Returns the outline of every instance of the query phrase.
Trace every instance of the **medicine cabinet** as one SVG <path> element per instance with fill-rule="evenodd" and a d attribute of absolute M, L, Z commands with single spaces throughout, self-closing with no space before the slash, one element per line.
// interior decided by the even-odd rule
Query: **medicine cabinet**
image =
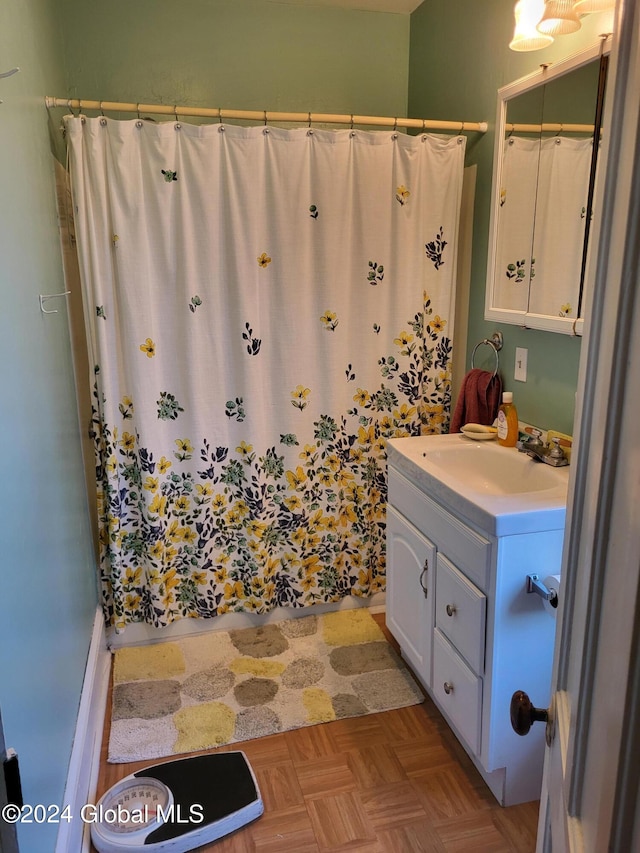
<path fill-rule="evenodd" d="M 526 327 L 570 334 L 582 334 L 585 272 L 588 259 L 607 72 L 610 39 L 603 37 L 601 42 L 563 61 L 549 65 L 498 90 L 485 312 L 485 319 Z"/>

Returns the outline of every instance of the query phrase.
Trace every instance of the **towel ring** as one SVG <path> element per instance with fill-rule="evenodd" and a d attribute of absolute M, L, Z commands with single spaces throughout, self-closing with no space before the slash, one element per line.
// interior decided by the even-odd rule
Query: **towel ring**
<path fill-rule="evenodd" d="M 498 353 L 503 344 L 502 334 L 499 332 L 495 332 L 491 339 L 486 338 L 477 343 L 472 352 L 471 361 L 471 368 L 474 369 L 474 360 L 476 352 L 481 345 L 488 345 L 492 347 L 495 357 L 496 362 L 493 374 L 494 378 L 497 374 L 499 366 L 499 358 Z"/>

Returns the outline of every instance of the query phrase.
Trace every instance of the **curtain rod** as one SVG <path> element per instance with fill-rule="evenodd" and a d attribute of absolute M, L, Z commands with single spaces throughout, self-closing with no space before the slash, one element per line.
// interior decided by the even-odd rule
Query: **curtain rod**
<path fill-rule="evenodd" d="M 514 123 L 505 123 L 505 132 L 550 132 L 559 133 L 557 132 L 593 133 L 594 129 L 594 125 L 584 124 L 544 123 L 540 124 Z"/>
<path fill-rule="evenodd" d="M 375 126 L 456 131 L 473 131 L 484 133 L 488 130 L 488 122 L 454 121 L 441 121 L 437 120 L 315 113 L 286 112 L 247 110 L 231 110 L 215 108 L 203 108 L 184 106 L 176 106 L 60 98 L 46 96 L 45 101 L 47 109 L 55 107 L 65 107 L 69 109 L 126 112 L 177 116 L 190 116 L 207 118 L 249 120 L 264 122 L 279 122 L 322 123 Z"/>

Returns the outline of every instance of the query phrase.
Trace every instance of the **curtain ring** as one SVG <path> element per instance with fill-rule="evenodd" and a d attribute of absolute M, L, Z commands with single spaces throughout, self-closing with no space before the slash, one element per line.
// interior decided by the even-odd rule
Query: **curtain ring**
<path fill-rule="evenodd" d="M 463 120 L 461 123 L 461 126 L 458 135 L 460 136 L 464 131 L 465 127 L 465 123 Z"/>
<path fill-rule="evenodd" d="M 394 119 L 393 131 L 396 132 L 397 132 L 398 126 L 398 120 L 396 116 Z"/>
<path fill-rule="evenodd" d="M 311 117 L 311 113 L 309 110 L 308 115 L 308 128 L 311 128 L 311 122 L 312 124 Z"/>
<path fill-rule="evenodd" d="M 268 125 L 267 124 L 267 111 L 266 108 L 263 112 L 264 116 L 264 126 Z"/>
<path fill-rule="evenodd" d="M 68 109 L 70 110 L 71 114 L 74 118 L 79 118 L 80 116 L 80 106 L 78 106 L 78 115 L 76 116 L 73 112 L 73 107 L 71 101 L 73 99 L 69 99 L 67 102 Z"/>
<path fill-rule="evenodd" d="M 350 119 L 350 127 L 352 131 L 354 128 L 354 118 L 353 114 L 351 114 Z"/>
<path fill-rule="evenodd" d="M 219 108 L 219 114 L 218 116 L 219 120 L 219 124 L 222 124 L 222 108 Z"/>
<path fill-rule="evenodd" d="M 174 114 L 176 122 L 180 121 L 177 113 L 177 105 L 174 105 Z"/>
<path fill-rule="evenodd" d="M 103 101 L 101 99 L 99 107 L 101 116 L 104 117 L 103 105 Z"/>
<path fill-rule="evenodd" d="M 136 107 L 137 117 L 139 121 L 141 119 L 139 105 L 137 102 Z"/>

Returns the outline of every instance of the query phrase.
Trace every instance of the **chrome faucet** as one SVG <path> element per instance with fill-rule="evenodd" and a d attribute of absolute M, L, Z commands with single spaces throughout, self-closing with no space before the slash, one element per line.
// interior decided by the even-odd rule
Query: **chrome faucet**
<path fill-rule="evenodd" d="M 544 445 L 540 437 L 542 432 L 535 430 L 531 438 L 518 442 L 518 450 L 525 453 L 536 460 L 555 467 L 561 467 L 569 464 L 569 460 L 560 445 L 560 437 L 553 437 L 552 441 L 552 445 Z"/>

